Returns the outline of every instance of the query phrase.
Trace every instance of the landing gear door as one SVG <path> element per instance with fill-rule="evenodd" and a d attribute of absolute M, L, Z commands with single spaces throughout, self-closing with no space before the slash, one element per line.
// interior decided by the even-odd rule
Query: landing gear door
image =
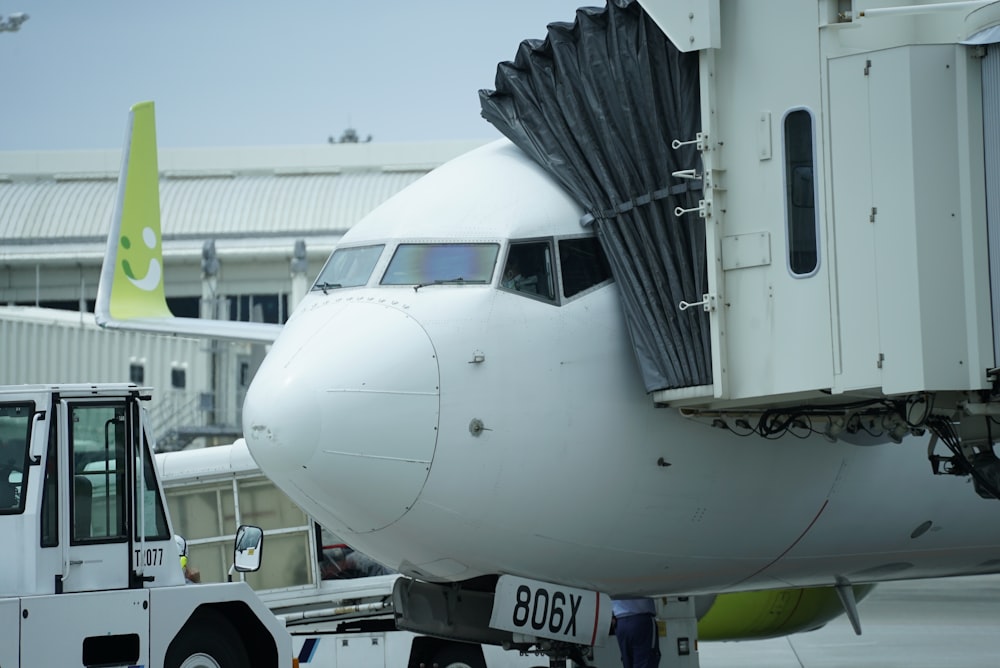
<path fill-rule="evenodd" d="M 127 470 L 131 453 L 128 436 L 133 426 L 125 399 L 90 401 L 61 400 L 60 405 L 59 434 L 60 450 L 61 507 L 60 540 L 63 549 L 62 588 L 64 592 L 128 588 L 130 584 L 130 548 L 127 497 L 130 487 Z"/>

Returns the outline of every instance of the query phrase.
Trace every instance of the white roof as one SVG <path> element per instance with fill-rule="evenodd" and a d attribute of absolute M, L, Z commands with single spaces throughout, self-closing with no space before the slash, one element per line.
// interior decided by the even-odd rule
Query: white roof
<path fill-rule="evenodd" d="M 159 159 L 161 174 L 161 224 L 165 240 L 254 237 L 299 237 L 340 235 L 373 208 L 438 165 L 477 146 L 483 142 L 431 142 L 402 144 L 342 144 L 296 147 L 198 149 L 161 149 Z M 52 151 L 48 152 L 0 152 L 0 243 L 11 254 L 38 253 L 38 246 L 69 243 L 104 244 L 113 210 L 120 151 Z"/>

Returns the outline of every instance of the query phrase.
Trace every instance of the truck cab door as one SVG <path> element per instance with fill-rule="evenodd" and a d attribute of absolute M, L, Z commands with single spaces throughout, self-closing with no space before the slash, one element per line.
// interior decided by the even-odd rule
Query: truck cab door
<path fill-rule="evenodd" d="M 130 584 L 130 539 L 128 511 L 128 494 L 131 487 L 128 465 L 132 457 L 129 435 L 135 427 L 128 403 L 122 399 L 107 400 L 64 400 L 60 401 L 59 431 L 61 450 L 59 461 L 61 488 L 69 492 L 62 495 L 60 528 L 63 556 L 62 590 L 66 592 L 129 588 Z"/>
<path fill-rule="evenodd" d="M 133 586 L 157 587 L 184 584 L 185 576 L 171 530 L 159 476 L 155 467 L 147 425 L 147 413 L 135 404 L 138 423 L 135 454 L 132 460 L 135 464 L 135 492 L 132 524 L 135 528 L 133 535 L 132 558 Z"/>

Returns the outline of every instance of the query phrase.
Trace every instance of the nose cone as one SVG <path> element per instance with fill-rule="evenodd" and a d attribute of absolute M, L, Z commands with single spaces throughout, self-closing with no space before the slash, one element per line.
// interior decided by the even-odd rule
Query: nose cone
<path fill-rule="evenodd" d="M 439 404 L 439 374 L 435 353 L 426 332 L 414 319 L 397 308 L 377 303 L 341 300 L 320 302 L 300 312 L 287 324 L 253 380 L 243 405 L 244 435 L 253 456 L 262 470 L 303 506 L 321 518 L 330 515 L 355 533 L 375 531 L 399 519 L 415 502 L 428 475 L 436 444 Z"/>

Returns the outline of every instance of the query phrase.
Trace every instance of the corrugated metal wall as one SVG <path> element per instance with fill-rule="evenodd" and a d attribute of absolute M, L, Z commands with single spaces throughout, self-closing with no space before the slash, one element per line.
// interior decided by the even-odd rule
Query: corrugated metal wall
<path fill-rule="evenodd" d="M 229 178 L 167 179 L 161 182 L 161 212 L 165 236 L 205 235 L 208 230 L 245 236 L 252 235 L 303 233 L 318 231 L 326 233 L 342 233 L 379 204 L 421 176 L 423 172 L 376 173 L 334 175 L 240 176 Z"/>
<path fill-rule="evenodd" d="M 84 238 L 107 233 L 113 211 L 116 182 L 108 180 L 88 180 L 70 181 L 41 180 L 0 184 L 0 238 L 17 239 L 58 238 L 63 241 Z"/>
<path fill-rule="evenodd" d="M 420 170 L 347 172 L 342 174 L 252 175 L 170 178 L 161 179 L 161 224 L 165 238 L 276 235 L 341 234 L 382 202 L 427 172 Z M 80 239 L 104 241 L 109 227 L 117 184 L 114 180 L 91 179 L 68 180 L 41 179 L 0 182 L 0 239 L 19 242 L 49 240 L 64 242 Z"/>
<path fill-rule="evenodd" d="M 2 307 L 0 311 L 0 384 L 129 382 L 131 360 L 141 361 L 144 367 L 144 385 L 154 388 L 153 400 L 149 408 L 155 434 L 159 437 L 172 428 L 181 425 L 203 424 L 217 416 L 204 414 L 199 409 L 201 393 L 211 391 L 210 367 L 205 350 L 206 342 L 199 340 L 102 329 L 95 324 L 93 315 L 40 309 Z M 186 369 L 186 388 L 178 389 L 171 388 L 171 370 L 181 364 Z"/>

